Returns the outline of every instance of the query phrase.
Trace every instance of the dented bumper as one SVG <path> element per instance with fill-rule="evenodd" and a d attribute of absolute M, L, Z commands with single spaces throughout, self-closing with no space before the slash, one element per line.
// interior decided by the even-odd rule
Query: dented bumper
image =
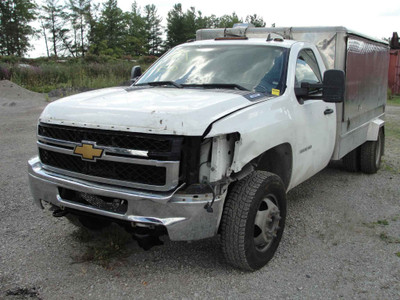
<path fill-rule="evenodd" d="M 184 241 L 197 240 L 214 236 L 217 232 L 222 213 L 224 199 L 225 195 L 217 196 L 213 205 L 213 212 L 209 213 L 203 207 L 214 198 L 212 194 L 187 194 L 179 193 L 179 188 L 171 192 L 159 193 L 153 193 L 146 191 L 142 191 L 111 185 L 99 184 L 58 174 L 45 169 L 37 156 L 28 161 L 29 182 L 34 201 L 42 209 L 42 201 L 50 203 L 57 207 L 74 209 L 136 224 L 163 226 L 167 229 L 170 239 L 174 241 Z M 61 198 L 60 189 L 67 189 L 76 192 L 124 200 L 127 204 L 126 212 L 119 213 Z"/>

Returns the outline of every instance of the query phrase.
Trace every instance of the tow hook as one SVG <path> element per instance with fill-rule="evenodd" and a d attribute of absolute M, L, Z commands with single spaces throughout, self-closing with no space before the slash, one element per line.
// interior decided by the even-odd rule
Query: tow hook
<path fill-rule="evenodd" d="M 57 218 L 65 216 L 65 215 L 69 213 L 65 210 L 59 209 L 55 209 L 57 210 L 54 210 L 52 214 L 54 216 L 52 217 L 57 217 Z"/>

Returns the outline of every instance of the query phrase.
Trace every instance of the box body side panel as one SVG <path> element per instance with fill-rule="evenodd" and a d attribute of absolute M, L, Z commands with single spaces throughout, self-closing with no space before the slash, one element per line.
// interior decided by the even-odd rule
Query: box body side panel
<path fill-rule="evenodd" d="M 360 116 L 376 109 L 380 107 L 384 107 L 386 103 L 388 80 L 388 71 L 389 55 L 388 48 L 381 44 L 366 40 L 356 36 L 349 36 L 347 43 L 346 74 L 346 89 L 344 111 L 344 122 L 350 122 L 349 130 L 356 127 L 363 121 Z"/>

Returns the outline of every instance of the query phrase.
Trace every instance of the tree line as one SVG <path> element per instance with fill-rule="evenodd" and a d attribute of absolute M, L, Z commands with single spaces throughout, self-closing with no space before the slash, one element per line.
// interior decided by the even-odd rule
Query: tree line
<path fill-rule="evenodd" d="M 196 29 L 205 28 L 218 28 L 231 27 L 236 23 L 242 23 L 243 19 L 239 18 L 236 13 L 218 17 L 214 15 L 205 16 L 193 6 L 185 11 L 180 3 L 175 4 L 168 13 L 165 28 L 161 25 L 163 18 L 158 14 L 156 5 L 151 4 L 141 8 L 136 1 L 132 4 L 130 11 L 124 12 L 118 7 L 117 0 L 108 0 L 97 5 L 93 0 L 45 0 L 43 4 L 39 6 L 32 0 L 0 0 L 0 55 L 24 56 L 30 48 L 30 37 L 42 35 L 48 56 L 57 58 L 66 56 L 83 57 L 88 54 L 97 55 L 106 55 L 119 58 L 123 57 L 147 55 L 158 56 L 174 46 L 195 38 Z M 257 27 L 265 27 L 265 21 L 255 14 L 246 16 L 244 22 L 253 24 Z M 34 28 L 32 24 L 33 20 L 40 24 L 40 28 Z"/>

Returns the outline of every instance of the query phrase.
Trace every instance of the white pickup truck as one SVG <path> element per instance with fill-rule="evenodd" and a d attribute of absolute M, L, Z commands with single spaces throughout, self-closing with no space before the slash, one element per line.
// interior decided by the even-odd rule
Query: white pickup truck
<path fill-rule="evenodd" d="M 238 27 L 230 29 L 206 29 L 197 31 L 197 39 L 175 47 L 156 62 L 142 76 L 139 68 L 133 68 L 133 76 L 141 75 L 132 86 L 111 88 L 88 92 L 68 97 L 49 104 L 40 116 L 37 133 L 39 155 L 29 161 L 29 179 L 34 201 L 41 207 L 49 203 L 55 217 L 65 216 L 76 224 L 94 229 L 116 222 L 127 228 L 144 248 L 159 243 L 158 236 L 166 233 L 172 241 L 192 241 L 220 235 L 223 253 L 230 264 L 245 270 L 261 269 L 273 256 L 284 232 L 286 209 L 286 193 L 327 166 L 330 161 L 342 159 L 347 170 L 375 173 L 379 167 L 384 148 L 384 117 L 386 99 L 389 50 L 386 43 L 350 31 L 342 27 L 283 28 L 250 28 Z"/>

